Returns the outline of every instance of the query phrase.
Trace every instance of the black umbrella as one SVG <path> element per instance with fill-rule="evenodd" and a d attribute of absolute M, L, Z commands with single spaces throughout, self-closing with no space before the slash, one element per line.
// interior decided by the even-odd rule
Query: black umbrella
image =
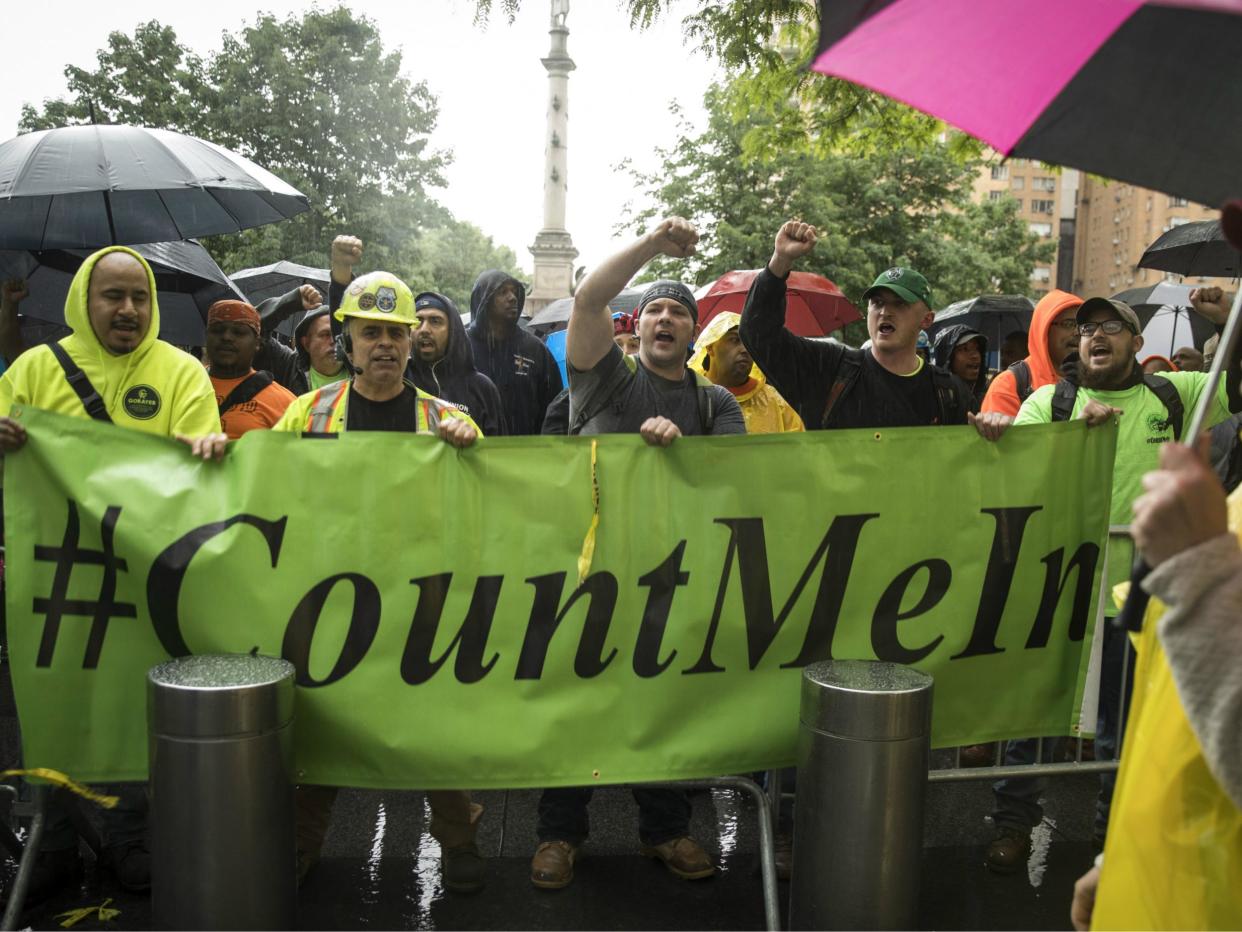
<path fill-rule="evenodd" d="M 551 302 L 531 317 L 525 328 L 541 337 L 553 332 L 566 328 L 573 304 L 574 297 L 566 297 Z M 644 285 L 625 289 L 609 302 L 610 313 L 629 313 L 635 309 L 639 299 L 648 286 Z"/>
<path fill-rule="evenodd" d="M 1164 282 L 1155 285 L 1131 289 L 1118 293 L 1112 297 L 1131 306 L 1145 329 L 1157 314 L 1168 314 L 1173 316 L 1169 352 L 1170 357 L 1180 344 L 1185 345 L 1189 336 L 1196 348 L 1201 349 L 1206 341 L 1216 333 L 1215 324 L 1191 310 L 1189 295 L 1194 286 Z M 1182 338 L 1177 338 L 1180 331 Z"/>
<path fill-rule="evenodd" d="M 28 133 L 0 144 L 0 249 L 96 248 L 101 245 L 164 242 L 238 231 L 286 219 L 310 208 L 307 197 L 256 164 L 213 143 L 167 130 L 118 125 L 85 125 Z"/>
<path fill-rule="evenodd" d="M 1192 276 L 1238 277 L 1242 269 L 1242 255 L 1223 238 L 1219 220 L 1201 220 L 1173 226 L 1148 247 L 1139 261 L 1137 266 Z"/>
<path fill-rule="evenodd" d="M 280 297 L 293 289 L 306 284 L 315 286 L 326 299 L 328 294 L 330 278 L 330 270 L 311 267 L 284 260 L 266 266 L 246 269 L 234 273 L 228 277 L 248 296 L 250 303 L 257 305 L 268 298 Z M 291 339 L 296 324 L 303 318 L 304 314 L 294 314 L 277 326 L 276 331 Z"/>
<path fill-rule="evenodd" d="M 159 336 L 168 342 L 188 346 L 203 345 L 206 311 L 214 301 L 228 298 L 245 300 L 245 296 L 238 290 L 200 244 L 193 241 L 141 244 L 132 247 L 148 260 L 155 275 L 161 319 Z M 44 250 L 40 251 L 0 251 L 0 278 L 25 278 L 31 294 L 20 305 L 20 314 L 64 326 L 64 304 L 74 274 L 91 250 Z"/>
<path fill-rule="evenodd" d="M 989 354 L 998 353 L 1005 337 L 1013 331 L 1029 331 L 1034 304 L 1028 297 L 1021 295 L 985 295 L 956 302 L 936 313 L 933 324 L 928 328 L 928 336 L 934 338 L 940 330 L 953 325 L 964 324 L 984 335 L 988 339 Z"/>

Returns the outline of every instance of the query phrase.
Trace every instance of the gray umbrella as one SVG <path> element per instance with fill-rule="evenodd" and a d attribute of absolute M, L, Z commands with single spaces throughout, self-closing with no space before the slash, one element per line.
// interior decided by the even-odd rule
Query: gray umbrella
<path fill-rule="evenodd" d="M 234 232 L 286 219 L 310 208 L 308 198 L 258 165 L 213 143 L 171 131 L 119 125 L 84 125 L 27 133 L 0 144 L 0 249 L 92 249 L 102 245 L 179 241 L 193 237 Z"/>
<path fill-rule="evenodd" d="M 195 346 L 204 344 L 206 311 L 217 299 L 246 299 L 198 242 L 180 242 L 141 244 L 131 247 L 147 259 L 155 275 L 161 321 L 159 338 L 178 345 Z M 45 250 L 41 251 L 0 251 L 0 278 L 25 278 L 31 292 L 19 307 L 21 315 L 64 326 L 64 304 L 74 274 L 91 250 Z"/>
<path fill-rule="evenodd" d="M 571 296 L 551 302 L 530 318 L 527 329 L 540 336 L 566 328 L 574 300 Z M 629 313 L 635 309 L 639 299 L 648 286 L 644 285 L 625 289 L 609 302 L 610 313 Z"/>
<path fill-rule="evenodd" d="M 266 299 L 282 296 L 293 289 L 308 283 L 316 287 L 326 300 L 329 288 L 330 270 L 311 267 L 284 260 L 269 265 L 241 270 L 228 276 L 248 297 L 251 303 L 256 306 Z M 288 337 L 292 336 L 295 326 L 305 315 L 295 314 L 278 325 L 277 331 Z"/>
<path fill-rule="evenodd" d="M 1207 276 L 1238 277 L 1242 269 L 1242 255 L 1223 238 L 1219 220 L 1201 220 L 1174 226 L 1163 234 L 1147 248 L 1138 263 L 1140 267 L 1172 272 L 1189 276 Z"/>
<path fill-rule="evenodd" d="M 1187 341 L 1185 335 L 1189 335 L 1195 347 L 1201 350 L 1205 342 L 1216 333 L 1215 324 L 1193 311 L 1189 296 L 1194 286 L 1165 282 L 1161 282 L 1154 285 L 1131 289 L 1117 293 L 1111 297 L 1131 305 L 1144 329 L 1158 313 L 1173 314 L 1169 354 Z M 1178 339 L 1179 331 L 1183 334 L 1183 339 Z"/>

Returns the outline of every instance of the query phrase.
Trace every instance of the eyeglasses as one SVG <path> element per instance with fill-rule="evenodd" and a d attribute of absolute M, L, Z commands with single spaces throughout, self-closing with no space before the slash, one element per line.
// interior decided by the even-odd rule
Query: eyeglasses
<path fill-rule="evenodd" d="M 1102 330 L 1105 335 L 1116 335 L 1130 328 L 1126 322 L 1115 319 L 1111 319 L 1101 322 L 1084 322 L 1078 325 L 1078 331 L 1081 336 L 1089 337 L 1094 335 L 1097 330 Z"/>
<path fill-rule="evenodd" d="M 1078 322 L 1076 318 L 1061 318 L 1054 321 L 1054 325 L 1066 330 L 1077 330 L 1078 326 Z"/>

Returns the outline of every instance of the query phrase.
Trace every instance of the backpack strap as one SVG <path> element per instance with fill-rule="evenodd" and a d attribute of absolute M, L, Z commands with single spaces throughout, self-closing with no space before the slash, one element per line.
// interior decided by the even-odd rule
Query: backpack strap
<path fill-rule="evenodd" d="M 615 381 L 615 376 L 610 376 L 608 385 L 601 385 L 593 400 L 593 404 L 589 407 L 578 410 L 574 409 L 571 393 L 570 414 L 570 420 L 568 434 L 572 436 L 579 435 L 582 429 L 594 418 L 615 402 L 619 409 L 620 401 L 614 398 L 616 386 Z M 637 373 L 638 364 L 635 357 L 623 354 L 622 359 L 625 368 L 632 377 Z M 621 371 L 619 366 L 614 372 Z"/>
<path fill-rule="evenodd" d="M 1075 383 L 1065 379 L 1061 379 L 1056 383 L 1051 402 L 1051 422 L 1067 421 L 1071 418 L 1077 395 L 1078 387 Z"/>
<path fill-rule="evenodd" d="M 65 349 L 57 341 L 47 344 L 62 368 L 70 386 L 81 401 L 89 416 L 93 419 L 109 423 L 113 422 L 101 397 L 82 369 L 73 361 Z"/>
<path fill-rule="evenodd" d="M 931 364 L 930 369 L 931 378 L 936 391 L 941 425 L 946 425 L 966 423 L 965 413 L 961 408 L 960 398 L 954 384 L 954 376 L 948 371 Z"/>
<path fill-rule="evenodd" d="M 1016 394 L 1020 403 L 1025 401 L 1033 391 L 1030 367 L 1024 358 L 1012 364 L 1007 368 L 1014 378 Z"/>
<path fill-rule="evenodd" d="M 857 381 L 861 373 L 862 365 L 861 361 L 852 354 L 848 352 L 842 355 L 835 379 L 829 390 L 820 422 L 822 428 L 828 428 L 830 418 L 841 397 L 847 393 Z"/>
<path fill-rule="evenodd" d="M 316 434 L 325 434 L 329 432 L 333 416 L 337 408 L 344 398 L 352 380 L 346 379 L 331 384 L 320 389 L 313 400 L 309 411 L 306 432 Z"/>
<path fill-rule="evenodd" d="M 711 435 L 715 420 L 715 405 L 713 393 L 710 389 L 714 383 L 699 373 L 693 372 L 695 378 L 700 428 L 703 435 Z"/>
<path fill-rule="evenodd" d="M 1168 415 L 1167 423 L 1172 429 L 1175 440 L 1180 440 L 1183 425 L 1184 407 L 1181 397 L 1173 383 L 1168 379 L 1155 374 L 1144 374 L 1143 381 L 1146 387 L 1156 394 L 1165 407 Z"/>
<path fill-rule="evenodd" d="M 219 404 L 219 415 L 223 415 L 232 408 L 250 401 L 274 382 L 274 377 L 268 371 L 257 371 L 252 373 L 235 387 Z"/>

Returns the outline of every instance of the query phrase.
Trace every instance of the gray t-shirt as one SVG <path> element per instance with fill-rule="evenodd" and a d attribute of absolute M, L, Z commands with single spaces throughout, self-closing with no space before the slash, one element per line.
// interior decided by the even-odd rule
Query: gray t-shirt
<path fill-rule="evenodd" d="M 683 435 L 702 435 L 703 418 L 699 410 L 699 389 L 693 373 L 687 369 L 682 380 L 668 380 L 645 369 L 636 356 L 634 372 L 630 370 L 620 349 L 614 345 L 592 369 L 581 372 L 568 365 L 571 413 L 570 424 L 576 423 L 581 412 L 598 411 L 582 428 L 580 434 L 637 433 L 648 417 L 663 416 L 676 424 Z M 711 435 L 745 433 L 745 423 L 738 402 L 727 389 L 714 385 L 704 387 L 712 402 Z"/>

